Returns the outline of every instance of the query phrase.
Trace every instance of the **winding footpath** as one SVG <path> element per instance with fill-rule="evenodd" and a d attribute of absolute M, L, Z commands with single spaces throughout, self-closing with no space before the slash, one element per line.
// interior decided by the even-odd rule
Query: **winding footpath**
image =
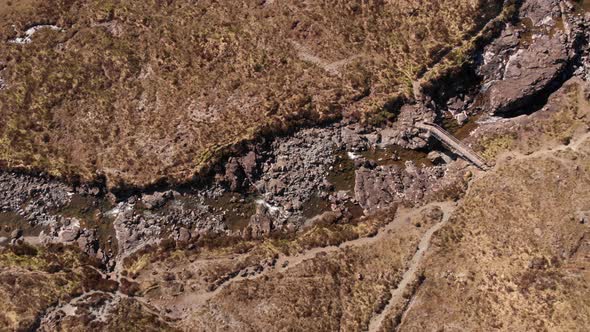
<path fill-rule="evenodd" d="M 224 289 L 237 282 L 257 279 L 271 273 L 283 273 L 307 261 L 315 258 L 321 254 L 326 254 L 336 252 L 348 248 L 364 246 L 372 244 L 381 240 L 389 233 L 398 229 L 408 222 L 414 217 L 431 208 L 437 206 L 441 208 L 444 214 L 443 221 L 434 226 L 425 233 L 411 262 L 408 270 L 405 274 L 415 274 L 418 263 L 416 256 L 422 256 L 433 233 L 437 231 L 448 219 L 455 206 L 454 202 L 435 202 L 416 208 L 399 208 L 393 220 L 389 223 L 380 229 L 376 235 L 371 237 L 364 237 L 344 242 L 337 246 L 320 247 L 308 250 L 300 254 L 290 256 L 280 255 L 273 267 L 266 268 L 260 272 L 254 275 L 242 276 L 241 271 L 235 274 L 235 277 L 229 279 L 221 284 L 213 291 L 208 291 L 204 290 L 200 292 L 194 293 L 187 292 L 174 300 L 173 310 L 166 315 L 169 319 L 180 319 L 189 315 L 194 310 L 205 305 L 210 300 L 220 294 Z"/>
<path fill-rule="evenodd" d="M 418 277 L 417 272 L 424 257 L 430 246 L 430 242 L 433 235 L 447 223 L 454 210 L 456 205 L 453 203 L 446 203 L 442 204 L 438 204 L 444 213 L 443 218 L 440 222 L 430 228 L 423 236 L 419 244 L 416 252 L 409 263 L 409 267 L 404 273 L 401 281 L 396 288 L 391 290 L 391 298 L 389 302 L 382 312 L 371 319 L 368 331 L 373 332 L 380 331 L 382 325 L 384 320 L 395 308 L 403 299 L 403 295 L 406 290 Z"/>

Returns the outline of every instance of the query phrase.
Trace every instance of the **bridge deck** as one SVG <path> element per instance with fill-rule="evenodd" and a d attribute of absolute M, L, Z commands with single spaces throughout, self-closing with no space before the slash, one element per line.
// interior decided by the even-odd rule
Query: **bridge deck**
<path fill-rule="evenodd" d="M 433 123 L 429 122 L 423 122 L 421 123 L 417 123 L 414 125 L 418 128 L 426 130 L 430 132 L 431 134 L 453 150 L 458 154 L 472 163 L 479 168 L 483 170 L 487 170 L 489 168 L 485 161 L 478 155 L 468 147 L 456 138 L 441 127 Z"/>

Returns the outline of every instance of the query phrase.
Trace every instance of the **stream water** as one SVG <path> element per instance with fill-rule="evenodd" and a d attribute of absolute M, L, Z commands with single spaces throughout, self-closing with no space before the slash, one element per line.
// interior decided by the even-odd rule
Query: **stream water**
<path fill-rule="evenodd" d="M 426 151 L 405 149 L 398 146 L 391 146 L 384 149 L 379 148 L 366 151 L 361 153 L 361 156 L 369 160 L 375 161 L 378 166 L 391 166 L 396 165 L 404 168 L 407 161 L 412 161 L 419 167 L 428 167 L 433 165 L 431 161 L 427 158 L 428 154 Z"/>
<path fill-rule="evenodd" d="M 258 198 L 254 194 L 244 195 L 237 193 L 226 192 L 216 198 L 209 198 L 205 199 L 205 204 L 209 206 L 214 211 L 222 211 L 223 215 L 223 221 L 227 226 L 229 230 L 234 231 L 243 230 L 248 224 L 250 220 L 250 217 L 256 213 L 256 202 Z"/>
<path fill-rule="evenodd" d="M 116 233 L 113 224 L 115 218 L 106 212 L 113 208 L 112 204 L 106 199 L 76 194 L 71 197 L 70 203 L 63 207 L 51 212 L 69 218 L 75 218 L 79 220 L 81 228 L 92 229 L 96 229 L 97 237 L 101 248 L 107 252 L 111 250 L 115 255 L 117 251 Z"/>
<path fill-rule="evenodd" d="M 467 123 L 466 121 L 463 125 L 459 125 L 456 120 L 452 117 L 447 117 L 443 118 L 442 123 L 442 127 L 450 133 L 455 137 L 460 140 L 462 140 L 466 138 L 479 126 L 478 121 L 483 115 L 476 115 L 468 118 Z"/>
<path fill-rule="evenodd" d="M 0 237 L 10 237 L 12 232 L 15 230 L 20 229 L 24 236 L 38 236 L 44 228 L 44 227 L 40 225 L 32 226 L 23 217 L 16 213 L 12 212 L 0 212 Z"/>

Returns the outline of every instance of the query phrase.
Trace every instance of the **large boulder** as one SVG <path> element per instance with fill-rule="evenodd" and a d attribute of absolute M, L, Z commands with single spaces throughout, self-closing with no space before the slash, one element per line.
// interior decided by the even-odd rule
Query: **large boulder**
<path fill-rule="evenodd" d="M 240 159 L 240 163 L 247 178 L 251 180 L 258 176 L 259 170 L 259 156 L 255 151 L 251 151 L 241 158 Z"/>
<path fill-rule="evenodd" d="M 364 208 L 366 212 L 373 212 L 390 205 L 395 200 L 396 192 L 401 192 L 403 189 L 396 171 L 386 172 L 380 172 L 363 167 L 357 170 L 355 180 L 355 196 L 360 205 Z"/>
<path fill-rule="evenodd" d="M 501 115 L 508 115 L 524 111 L 526 107 L 531 107 L 540 98 L 549 93 L 565 79 L 570 64 L 576 55 L 577 40 L 580 33 L 577 28 L 572 28 L 568 16 L 563 16 L 558 1 L 554 0 L 529 0 L 524 2 L 520 11 L 519 23 L 515 25 L 508 25 L 499 37 L 485 48 L 481 65 L 478 71 L 484 82 L 483 89 L 486 93 L 480 105 L 490 113 Z"/>
<path fill-rule="evenodd" d="M 160 207 L 164 205 L 169 199 L 173 197 L 173 192 L 171 191 L 167 191 L 165 192 L 156 192 L 152 194 L 146 194 L 142 196 L 142 200 L 144 205 L 147 209 L 155 209 Z"/>
<path fill-rule="evenodd" d="M 74 225 L 63 228 L 59 234 L 59 241 L 64 243 L 68 243 L 73 242 L 77 240 L 80 234 L 80 228 L 77 224 L 75 225 Z"/>
<path fill-rule="evenodd" d="M 560 37 L 539 36 L 529 48 L 519 50 L 508 59 L 502 79 L 493 83 L 487 92 L 489 109 L 495 114 L 506 114 L 514 111 L 529 104 L 542 93 L 551 88 L 552 84 L 558 82 L 567 67 L 569 59 L 568 48 Z"/>
<path fill-rule="evenodd" d="M 260 156 L 255 151 L 251 151 L 241 157 L 230 157 L 225 165 L 225 172 L 221 178 L 222 182 L 225 183 L 230 191 L 238 192 L 248 188 L 251 183 L 259 176 L 260 169 L 259 168 Z"/>
<path fill-rule="evenodd" d="M 225 166 L 225 170 L 224 181 L 228 186 L 230 190 L 235 192 L 241 190 L 245 186 L 246 182 L 246 175 L 243 168 L 238 159 L 231 157 L 228 161 Z"/>
<path fill-rule="evenodd" d="M 273 219 L 268 215 L 268 210 L 263 204 L 258 205 L 256 214 L 252 216 L 248 225 L 244 231 L 244 238 L 249 239 L 257 239 L 261 238 L 270 234 L 274 228 Z"/>
<path fill-rule="evenodd" d="M 428 143 L 429 134 L 419 129 L 414 126 L 415 123 L 427 121 L 432 122 L 435 118 L 435 113 L 430 109 L 422 105 L 410 105 L 408 104 L 401 107 L 397 122 L 391 127 L 383 129 L 380 133 L 380 140 L 379 147 L 384 148 L 394 145 L 409 149 L 415 149 L 424 148 Z"/>
<path fill-rule="evenodd" d="M 342 142 L 345 146 L 347 150 L 352 151 L 362 151 L 368 149 L 369 146 L 367 138 L 362 134 L 362 130 L 360 126 L 356 125 L 342 128 L 341 132 L 342 138 Z"/>
<path fill-rule="evenodd" d="M 432 196 L 438 190 L 442 190 L 439 180 L 445 175 L 444 167 L 437 166 L 431 167 L 418 167 L 412 162 L 407 161 L 404 168 L 396 165 L 379 166 L 373 169 L 362 167 L 356 171 L 355 184 L 355 198 L 364 210 L 366 214 L 370 214 L 395 203 L 421 204 L 424 200 L 424 197 L 428 195 Z"/>
<path fill-rule="evenodd" d="M 191 235 L 190 231 L 187 228 L 183 227 L 178 230 L 177 241 L 182 242 L 187 242 L 191 239 Z"/>

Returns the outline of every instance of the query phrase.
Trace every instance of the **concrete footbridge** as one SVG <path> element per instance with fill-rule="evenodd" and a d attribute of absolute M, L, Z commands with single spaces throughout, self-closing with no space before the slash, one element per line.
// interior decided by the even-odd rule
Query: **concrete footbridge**
<path fill-rule="evenodd" d="M 478 155 L 472 150 L 448 132 L 441 127 L 434 123 L 428 122 L 420 122 L 415 124 L 415 127 L 425 130 L 429 132 L 436 138 L 456 153 L 473 164 L 479 168 L 483 170 L 488 170 L 489 166 L 486 164 L 485 160 Z"/>

